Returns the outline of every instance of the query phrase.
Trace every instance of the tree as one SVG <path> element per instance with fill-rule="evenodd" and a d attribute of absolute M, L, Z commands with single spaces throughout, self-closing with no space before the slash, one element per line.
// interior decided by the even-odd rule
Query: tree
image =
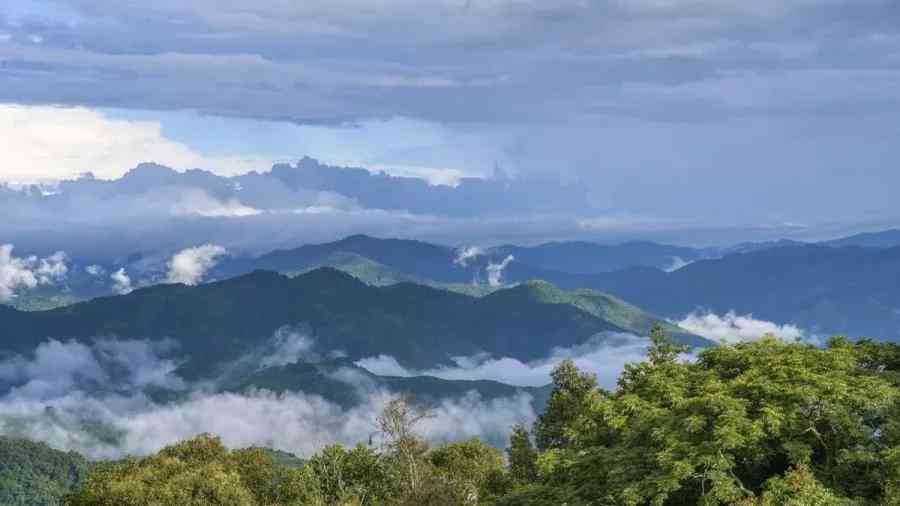
<path fill-rule="evenodd" d="M 519 484 L 526 484 L 535 482 L 538 476 L 537 469 L 537 453 L 532 443 L 528 430 L 524 425 L 518 424 L 513 427 L 510 437 L 510 445 L 506 450 L 508 458 L 510 475 L 515 482 Z"/>
<path fill-rule="evenodd" d="M 235 506 L 247 506 L 277 504 L 319 504 L 316 483 L 310 480 L 309 472 L 274 467 L 270 456 L 261 449 L 231 451 L 225 448 L 217 437 L 203 434 L 196 438 L 169 446 L 154 455 L 140 459 L 130 458 L 120 461 L 100 464 L 91 472 L 81 490 L 67 498 L 67 504 L 74 506 L 116 506 L 128 504 L 140 505 Z"/>
<path fill-rule="evenodd" d="M 428 455 L 428 460 L 442 480 L 447 484 L 448 495 L 452 497 L 452 504 L 480 504 L 507 491 L 508 487 L 508 477 L 500 451 L 475 438 L 464 442 L 448 443 L 434 449 Z"/>
<path fill-rule="evenodd" d="M 327 504 L 340 504 L 352 502 L 362 505 L 376 505 L 385 504 L 398 493 L 396 476 L 387 459 L 372 449 L 362 444 L 359 444 L 350 451 L 341 445 L 333 445 L 326 447 L 306 462 L 306 468 L 314 473 L 323 501 Z"/>
<path fill-rule="evenodd" d="M 537 447 L 541 450 L 565 447 L 571 443 L 572 436 L 571 432 L 576 421 L 588 410 L 591 400 L 598 396 L 596 376 L 579 371 L 572 360 L 567 359 L 558 364 L 551 374 L 553 388 L 545 412 L 540 416 L 535 424 L 534 431 Z"/>
<path fill-rule="evenodd" d="M 427 442 L 416 432 L 416 426 L 424 420 L 432 416 L 429 411 L 414 403 L 409 398 L 399 397 L 390 400 L 376 420 L 376 425 L 383 439 L 384 448 L 397 465 L 400 472 L 401 488 L 407 496 L 414 498 L 418 496 L 422 488 L 424 472 L 423 467 L 424 456 L 428 448 Z"/>
<path fill-rule="evenodd" d="M 892 346 L 836 340 L 826 349 L 798 343 L 787 343 L 771 337 L 757 341 L 706 349 L 692 362 L 678 361 L 679 352 L 662 339 L 655 339 L 648 362 L 628 365 L 619 380 L 619 389 L 586 403 L 568 403 L 569 409 L 557 411 L 582 414 L 555 417 L 564 423 L 548 424 L 546 414 L 541 428 L 564 426 L 551 433 L 569 435 L 553 440 L 538 457 L 541 485 L 500 504 L 539 504 L 544 503 L 641 505 L 724 504 L 821 504 L 888 503 L 900 483 L 898 432 L 900 389 L 897 384 Z M 583 376 L 567 366 L 561 369 L 570 382 Z"/>
<path fill-rule="evenodd" d="M 89 465 L 83 457 L 74 453 L 55 450 L 45 444 L 0 436 L 0 504 L 11 506 L 43 506 L 60 504 L 62 497 L 80 484 L 88 473 Z"/>

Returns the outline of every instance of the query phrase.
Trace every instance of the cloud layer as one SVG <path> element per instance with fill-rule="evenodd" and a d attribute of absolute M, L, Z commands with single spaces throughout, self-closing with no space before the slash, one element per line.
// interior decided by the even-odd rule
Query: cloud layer
<path fill-rule="evenodd" d="M 579 368 L 596 375 L 600 384 L 605 388 L 614 388 L 619 375 L 626 364 L 643 360 L 650 341 L 630 334 L 608 333 L 599 335 L 583 344 L 572 348 L 557 348 L 545 359 L 527 363 L 508 357 L 495 358 L 479 356 L 467 357 L 455 357 L 456 367 L 445 366 L 426 370 L 412 370 L 402 367 L 395 358 L 383 355 L 361 359 L 355 363 L 374 374 L 405 377 L 426 375 L 451 380 L 491 380 L 518 386 L 542 386 L 551 383 L 550 374 L 555 366 L 564 359 L 572 359 Z"/>
<path fill-rule="evenodd" d="M 93 458 L 117 458 L 129 454 L 145 455 L 173 442 L 205 432 L 217 433 L 230 447 L 267 446 L 307 456 L 331 443 L 355 444 L 369 440 L 375 430 L 375 418 L 393 394 L 377 388 L 358 375 L 342 375 L 339 379 L 357 388 L 365 402 L 348 410 L 318 397 L 300 392 L 279 394 L 254 389 L 243 393 L 210 393 L 208 383 L 189 385 L 177 375 L 177 349 L 172 342 L 100 339 L 91 344 L 53 340 L 40 344 L 31 354 L 0 359 L 0 415 L 0 433 L 44 441 L 56 448 L 79 451 Z M 480 436 L 495 444 L 503 444 L 513 424 L 532 422 L 535 416 L 529 394 L 485 400 L 473 392 L 458 399 L 442 401 L 433 407 L 434 416 L 421 425 L 422 434 L 434 443 Z M 274 351 L 285 355 L 263 355 L 265 365 L 281 365 L 285 356 L 298 361 L 312 358 L 310 340 L 295 329 L 282 329 L 273 338 Z M 182 399 L 164 403 L 153 401 L 153 392 L 184 392 Z"/>
<path fill-rule="evenodd" d="M 716 342 L 723 342 L 731 344 L 739 342 L 758 339 L 766 335 L 772 335 L 787 340 L 798 340 L 807 337 L 803 330 L 792 324 L 786 324 L 780 325 L 773 322 L 757 319 L 750 315 L 738 315 L 733 310 L 721 316 L 710 312 L 703 313 L 699 312 L 691 313 L 681 320 L 675 323 L 686 330 Z"/>

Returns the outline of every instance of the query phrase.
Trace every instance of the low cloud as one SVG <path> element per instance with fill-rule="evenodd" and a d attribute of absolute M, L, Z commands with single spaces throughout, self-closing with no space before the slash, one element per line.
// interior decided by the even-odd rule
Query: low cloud
<path fill-rule="evenodd" d="M 227 250 L 222 246 L 211 244 L 207 244 L 202 246 L 185 249 L 175 254 L 170 260 L 167 281 L 171 283 L 181 283 L 192 286 L 198 284 L 203 278 L 208 270 L 216 265 L 219 257 L 227 254 Z"/>
<path fill-rule="evenodd" d="M 374 374 L 379 375 L 411 377 L 416 376 L 432 376 L 450 380 L 491 380 L 517 386 L 542 386 L 551 382 L 550 374 L 555 366 L 564 359 L 572 359 L 580 369 L 597 375 L 599 383 L 606 388 L 613 388 L 625 364 L 644 360 L 650 341 L 632 334 L 618 333 L 602 333 L 582 345 L 569 348 L 555 348 L 547 358 L 531 362 L 525 362 L 509 357 L 493 358 L 484 356 L 454 357 L 455 366 L 446 366 L 424 370 L 413 370 L 403 367 L 394 357 L 383 355 L 358 360 L 356 364 Z"/>
<path fill-rule="evenodd" d="M 489 285 L 493 287 L 498 287 L 502 285 L 503 272 L 510 263 L 515 259 L 513 255 L 508 255 L 501 263 L 489 263 L 486 269 Z"/>
<path fill-rule="evenodd" d="M 667 267 L 663 269 L 667 272 L 674 272 L 694 262 L 692 261 L 687 261 L 682 258 L 678 256 L 672 257 L 672 263 Z"/>
<path fill-rule="evenodd" d="M 135 392 L 148 387 L 155 387 L 173 390 L 182 390 L 186 385 L 175 373 L 177 362 L 160 356 L 175 349 L 174 341 L 153 341 L 99 339 L 90 345 L 74 341 L 50 340 L 39 344 L 29 356 L 19 355 L 0 361 L 0 384 L 5 385 L 8 390 L 0 403 L 16 400 L 49 401 L 76 391 L 99 391 L 112 389 L 121 392 Z"/>
<path fill-rule="evenodd" d="M 127 454 L 146 455 L 174 442 L 205 432 L 218 433 L 229 447 L 266 446 L 307 456 L 331 443 L 353 444 L 370 440 L 375 431 L 375 418 L 393 394 L 353 377 L 342 378 L 362 391 L 365 402 L 348 410 L 315 395 L 300 392 L 277 394 L 263 390 L 251 390 L 240 393 L 211 393 L 201 388 L 192 388 L 176 375 L 177 361 L 171 357 L 177 350 L 172 343 L 125 340 L 99 340 L 92 344 L 51 340 L 40 345 L 30 356 L 18 356 L 0 362 L 0 383 L 8 386 L 0 401 L 0 433 L 44 441 L 56 448 L 78 451 L 92 458 L 119 458 Z M 433 417 L 421 424 L 421 434 L 434 443 L 477 436 L 499 445 L 505 442 L 512 424 L 533 422 L 532 396 L 524 393 L 506 398 L 486 400 L 474 392 L 432 406 Z M 175 391 L 190 389 L 181 400 L 168 403 L 154 402 L 149 394 L 154 388 Z M 300 340 L 289 338 L 282 342 L 298 344 Z"/>
<path fill-rule="evenodd" d="M 100 276 L 105 275 L 106 271 L 103 267 L 99 265 L 94 264 L 85 267 L 85 272 L 92 276 Z"/>
<path fill-rule="evenodd" d="M 304 330 L 293 326 L 283 326 L 276 330 L 267 351 L 258 361 L 259 368 L 277 367 L 302 362 L 319 361 L 321 356 L 314 351 L 315 341 Z"/>
<path fill-rule="evenodd" d="M 484 255 L 484 252 L 482 248 L 475 246 L 461 247 L 457 251 L 457 256 L 454 260 L 454 264 L 464 267 L 468 266 L 469 262 L 480 256 Z"/>
<path fill-rule="evenodd" d="M 39 258 L 35 256 L 21 257 L 13 256 L 13 245 L 9 244 L 0 245 L 0 303 L 8 301 L 16 296 L 16 292 L 23 289 L 33 289 L 40 285 L 53 284 L 65 280 L 68 272 L 67 257 L 65 253 L 60 251 L 44 258 Z"/>
<path fill-rule="evenodd" d="M 110 276 L 113 282 L 113 290 L 116 294 L 123 295 L 130 293 L 133 289 L 131 279 L 126 272 L 124 268 L 120 268 Z"/>
<path fill-rule="evenodd" d="M 721 316 L 710 312 L 703 313 L 697 312 L 689 314 L 681 320 L 674 323 L 690 332 L 717 342 L 734 343 L 758 339 L 766 335 L 773 335 L 786 340 L 799 340 L 807 337 L 802 329 L 792 324 L 780 325 L 774 322 L 754 318 L 752 314 L 739 315 L 732 310 Z"/>

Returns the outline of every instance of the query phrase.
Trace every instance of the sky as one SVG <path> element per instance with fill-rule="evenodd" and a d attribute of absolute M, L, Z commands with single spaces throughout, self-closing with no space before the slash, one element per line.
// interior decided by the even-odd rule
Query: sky
<path fill-rule="evenodd" d="M 596 238 L 612 223 L 617 233 L 632 227 L 636 237 L 668 226 L 665 238 L 678 240 L 680 230 L 763 230 L 755 236 L 823 237 L 843 232 L 895 226 L 900 218 L 893 191 L 900 183 L 900 4 L 892 0 L 557 0 L 338 0 L 227 2 L 212 1 L 12 0 L 0 4 L 0 180 L 22 182 L 69 178 L 88 170 L 100 178 L 118 178 L 140 162 L 158 162 L 178 169 L 201 168 L 229 177 L 308 155 L 329 164 L 357 166 L 454 186 L 464 177 L 552 180 L 584 190 L 590 205 L 565 215 L 576 231 L 565 237 Z M 505 223 L 521 222 L 529 239 L 549 238 L 547 216 L 521 216 L 513 205 Z M 504 197 L 517 201 L 559 198 L 530 191 Z M 449 240 L 461 241 L 480 224 L 462 225 Z M 696 241 L 727 241 L 738 233 L 691 237 Z"/>

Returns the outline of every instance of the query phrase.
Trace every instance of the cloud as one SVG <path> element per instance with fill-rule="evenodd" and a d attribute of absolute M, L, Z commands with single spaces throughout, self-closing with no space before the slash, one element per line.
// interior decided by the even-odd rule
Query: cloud
<path fill-rule="evenodd" d="M 681 320 L 674 323 L 690 332 L 717 342 L 734 343 L 757 339 L 769 334 L 791 341 L 807 337 L 802 329 L 792 324 L 786 324 L 782 325 L 772 322 L 753 318 L 753 314 L 743 315 L 738 315 L 732 310 L 721 316 L 711 312 L 703 313 L 696 312 L 689 314 Z"/>
<path fill-rule="evenodd" d="M 475 246 L 470 246 L 466 247 L 462 247 L 457 250 L 457 256 L 452 263 L 463 267 L 467 267 L 469 262 L 480 256 L 484 255 L 484 251 L 482 248 Z"/>
<path fill-rule="evenodd" d="M 669 266 L 664 269 L 667 272 L 673 272 L 678 270 L 694 262 L 695 261 L 686 261 L 679 256 L 672 257 L 672 262 Z"/>
<path fill-rule="evenodd" d="M 319 353 L 314 352 L 315 342 L 305 331 L 293 326 L 283 326 L 276 330 L 268 347 L 270 351 L 266 352 L 258 361 L 260 368 L 283 366 L 300 362 L 314 362 L 320 359 Z"/>
<path fill-rule="evenodd" d="M 127 274 L 125 268 L 122 267 L 109 276 L 114 281 L 113 290 L 116 294 L 123 295 L 130 293 L 133 290 L 131 278 Z"/>
<path fill-rule="evenodd" d="M 271 165 L 272 159 L 249 157 L 226 157 L 204 156 L 187 145 L 165 138 L 160 122 L 114 119 L 101 112 L 81 107 L 68 108 L 44 106 L 32 106 L 0 103 L 0 164 L 3 168 L 0 180 L 24 182 L 32 182 L 51 178 L 62 179 L 89 172 L 100 178 L 112 178 L 122 176 L 128 168 L 150 160 L 182 168 L 215 167 L 223 173 L 240 173 Z"/>
<path fill-rule="evenodd" d="M 182 283 L 188 285 L 196 285 L 202 280 L 208 270 L 216 265 L 219 257 L 227 254 L 227 250 L 223 246 L 207 244 L 202 246 L 185 249 L 175 254 L 170 260 L 167 281 L 171 283 Z"/>
<path fill-rule="evenodd" d="M 343 378 L 364 392 L 363 403 L 347 410 L 319 397 L 300 392 L 277 394 L 260 389 L 239 393 L 210 393 L 202 385 L 189 386 L 176 374 L 178 361 L 170 357 L 178 350 L 169 342 L 100 339 L 92 344 L 53 340 L 40 344 L 30 356 L 18 356 L 0 361 L 0 386 L 7 385 L 6 393 L 0 396 L 0 433 L 43 441 L 57 448 L 82 452 L 92 458 L 119 458 L 127 454 L 146 455 L 174 442 L 205 432 L 218 433 L 229 447 L 267 446 L 308 456 L 328 444 L 366 442 L 375 431 L 375 418 L 393 394 L 350 377 Z M 480 436 L 496 444 L 504 444 L 513 423 L 531 423 L 535 417 L 529 394 L 486 400 L 473 392 L 462 397 L 437 403 L 432 410 L 434 416 L 420 427 L 423 436 L 437 442 Z M 185 393 L 176 401 L 158 404 L 147 394 L 155 388 Z"/>
<path fill-rule="evenodd" d="M 514 260 L 514 255 L 509 255 L 498 264 L 493 262 L 489 263 L 485 268 L 487 273 L 489 286 L 498 287 L 502 285 L 502 278 L 504 269 Z"/>
<path fill-rule="evenodd" d="M 17 400 L 50 401 L 77 391 L 95 391 L 114 390 L 128 392 L 136 392 L 148 387 L 156 387 L 172 390 L 185 389 L 185 383 L 175 374 L 176 362 L 160 356 L 175 349 L 173 341 L 158 341 L 154 342 L 133 340 L 99 339 L 90 345 L 74 341 L 62 341 L 51 339 L 38 345 L 30 356 L 16 356 L 0 361 L 0 385 L 5 384 L 8 389 L 0 404 Z"/>
<path fill-rule="evenodd" d="M 415 376 L 432 376 L 449 380 L 491 380 L 518 386 L 542 386 L 551 382 L 550 374 L 555 366 L 564 359 L 571 358 L 580 369 L 597 375 L 599 383 L 606 388 L 613 388 L 625 364 L 643 360 L 650 341 L 630 334 L 606 333 L 597 336 L 581 345 L 570 348 L 555 348 L 547 358 L 531 362 L 525 362 L 509 357 L 495 358 L 480 356 L 454 358 L 455 367 L 446 366 L 424 370 L 411 370 L 401 366 L 394 357 L 383 355 L 361 359 L 355 364 L 377 375 L 410 377 Z"/>
<path fill-rule="evenodd" d="M 0 303 L 8 301 L 16 296 L 18 290 L 35 288 L 39 285 L 46 285 L 56 283 L 65 280 L 68 272 L 67 257 L 64 252 L 57 252 L 45 258 L 40 258 L 32 256 L 22 258 L 13 256 L 13 244 L 2 244 L 0 248 Z"/>
<path fill-rule="evenodd" d="M 85 272 L 92 276 L 101 276 L 105 274 L 106 270 L 101 266 L 96 264 L 92 264 L 85 267 Z M 124 269 L 123 272 L 124 275 Z"/>

